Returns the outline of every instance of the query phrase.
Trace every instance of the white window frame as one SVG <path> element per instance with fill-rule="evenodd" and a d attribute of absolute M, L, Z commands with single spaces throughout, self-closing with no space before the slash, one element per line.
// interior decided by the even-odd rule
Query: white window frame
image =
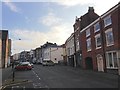
<path fill-rule="evenodd" d="M 86 32 L 86 37 L 90 36 L 90 29 L 87 29 Z"/>
<path fill-rule="evenodd" d="M 99 31 L 100 31 L 100 23 L 99 22 L 95 24 L 94 27 L 94 31 L 95 33 Z M 96 29 L 96 26 L 99 25 L 99 29 Z"/>
<path fill-rule="evenodd" d="M 112 28 L 109 29 L 105 31 L 106 41 L 107 46 L 111 46 L 114 45 L 114 37 Z M 108 32 L 112 32 L 113 38 L 113 42 L 111 43 L 108 42 L 107 32 L 108 34 Z"/>
<path fill-rule="evenodd" d="M 87 48 L 87 52 L 91 51 L 92 49 L 92 44 L 90 48 L 89 49 L 88 44 L 89 42 L 91 45 L 91 38 L 89 38 L 86 40 Z"/>
<path fill-rule="evenodd" d="M 118 67 L 114 67 L 114 60 L 113 53 L 116 53 L 117 57 L 117 62 L 119 65 L 118 60 L 118 52 L 116 51 L 108 51 L 110 52 L 106 52 L 106 67 L 109 69 L 118 69 Z M 108 53 L 111 53 L 112 57 L 112 63 L 113 67 L 110 67 L 109 64 L 109 58 Z"/>
<path fill-rule="evenodd" d="M 100 49 L 102 46 L 102 41 L 100 46 L 97 46 L 97 39 L 99 36 L 101 40 L 101 36 L 102 35 L 98 34 L 95 36 L 96 48 L 96 49 Z"/>
<path fill-rule="evenodd" d="M 107 16 L 104 18 L 104 27 L 106 27 L 112 24 L 111 15 Z M 107 24 L 106 25 L 106 20 L 108 20 L 109 18 L 111 22 Z"/>

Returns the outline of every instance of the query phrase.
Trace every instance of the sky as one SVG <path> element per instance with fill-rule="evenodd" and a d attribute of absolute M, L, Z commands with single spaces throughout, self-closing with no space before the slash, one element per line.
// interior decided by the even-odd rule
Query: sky
<path fill-rule="evenodd" d="M 59 45 L 64 44 L 68 37 L 73 33 L 74 29 L 73 30 L 73 25 L 75 22 L 76 15 L 78 17 L 79 17 L 83 15 L 88 12 L 88 7 L 94 7 L 95 13 L 98 13 L 96 14 L 101 15 L 111 8 L 119 2 L 119 0 L 0 0 L 0 13 L 3 13 L 1 14 L 0 15 L 0 27 L 2 30 L 7 29 L 9 32 L 9 37 L 12 41 L 12 54 L 18 53 L 24 50 L 28 50 L 26 51 L 39 47 L 47 42 L 57 43 Z"/>

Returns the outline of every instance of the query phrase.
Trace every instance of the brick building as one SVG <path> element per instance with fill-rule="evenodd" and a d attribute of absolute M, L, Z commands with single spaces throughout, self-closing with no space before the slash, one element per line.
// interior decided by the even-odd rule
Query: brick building
<path fill-rule="evenodd" d="M 117 71 L 118 69 L 118 60 L 120 57 L 120 29 L 119 31 L 120 25 L 120 3 L 119 3 L 113 7 L 102 15 L 97 19 L 86 27 L 81 30 L 80 33 L 80 41 L 82 53 L 82 60 L 83 68 L 88 69 L 92 69 L 98 71 L 108 71 L 106 72 L 113 71 Z"/>
<path fill-rule="evenodd" d="M 0 30 L 0 68 L 6 68 L 8 65 L 9 58 L 10 56 L 9 52 L 12 52 L 10 51 L 11 49 L 11 44 L 10 46 L 11 42 L 10 44 L 8 37 L 9 38 L 8 34 L 8 30 Z M 9 62 L 9 64 L 10 64 L 10 63 Z"/>
<path fill-rule="evenodd" d="M 77 67 L 75 66 L 79 67 L 82 67 L 82 57 L 80 43 L 81 45 L 80 40 L 80 31 L 88 25 L 94 21 L 100 16 L 98 15 L 94 12 L 94 8 L 93 7 L 89 7 L 88 10 L 88 12 L 79 18 L 76 17 L 75 22 L 74 26 L 73 24 L 74 32 L 74 50 L 75 48 L 74 52 L 75 50 L 74 57 L 74 58 L 76 61 L 74 66 Z"/>

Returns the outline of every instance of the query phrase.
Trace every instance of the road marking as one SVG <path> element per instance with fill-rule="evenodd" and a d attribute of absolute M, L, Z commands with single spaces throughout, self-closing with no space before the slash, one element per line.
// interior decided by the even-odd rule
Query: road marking
<path fill-rule="evenodd" d="M 39 77 L 37 74 L 36 77 Z"/>
<path fill-rule="evenodd" d="M 22 82 L 11 84 L 3 86 L 2 89 L 6 89 L 4 88 L 15 85 L 19 85 L 25 83 L 31 83 L 33 81 L 29 81 L 25 82 Z"/>
<path fill-rule="evenodd" d="M 41 78 L 38 79 L 41 80 Z"/>
<path fill-rule="evenodd" d="M 25 90 L 25 86 L 12 86 L 12 90 L 21 89 Z"/>
<path fill-rule="evenodd" d="M 36 74 L 33 70 L 33 73 L 37 76 L 35 77 L 39 78 L 40 81 L 42 79 L 37 75 L 39 74 Z"/>
<path fill-rule="evenodd" d="M 33 83 L 33 87 L 36 88 L 42 88 L 41 85 L 41 83 Z"/>

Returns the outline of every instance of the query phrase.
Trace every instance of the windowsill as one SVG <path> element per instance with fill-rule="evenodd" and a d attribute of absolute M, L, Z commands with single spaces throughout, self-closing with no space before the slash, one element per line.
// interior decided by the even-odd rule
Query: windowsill
<path fill-rule="evenodd" d="M 87 50 L 87 52 L 93 51 L 91 50 Z"/>
<path fill-rule="evenodd" d="M 98 30 L 94 30 L 94 34 L 95 33 L 99 31 L 101 30 L 99 28 Z"/>
<path fill-rule="evenodd" d="M 118 67 L 107 67 L 107 69 L 118 69 Z"/>
<path fill-rule="evenodd" d="M 112 23 L 109 24 L 104 26 L 104 28 L 112 24 Z"/>
<path fill-rule="evenodd" d="M 86 38 L 90 36 L 90 34 L 86 36 Z"/>
<path fill-rule="evenodd" d="M 100 49 L 102 47 L 96 47 L 96 49 Z"/>
<path fill-rule="evenodd" d="M 107 44 L 107 47 L 115 45 L 113 44 Z"/>

